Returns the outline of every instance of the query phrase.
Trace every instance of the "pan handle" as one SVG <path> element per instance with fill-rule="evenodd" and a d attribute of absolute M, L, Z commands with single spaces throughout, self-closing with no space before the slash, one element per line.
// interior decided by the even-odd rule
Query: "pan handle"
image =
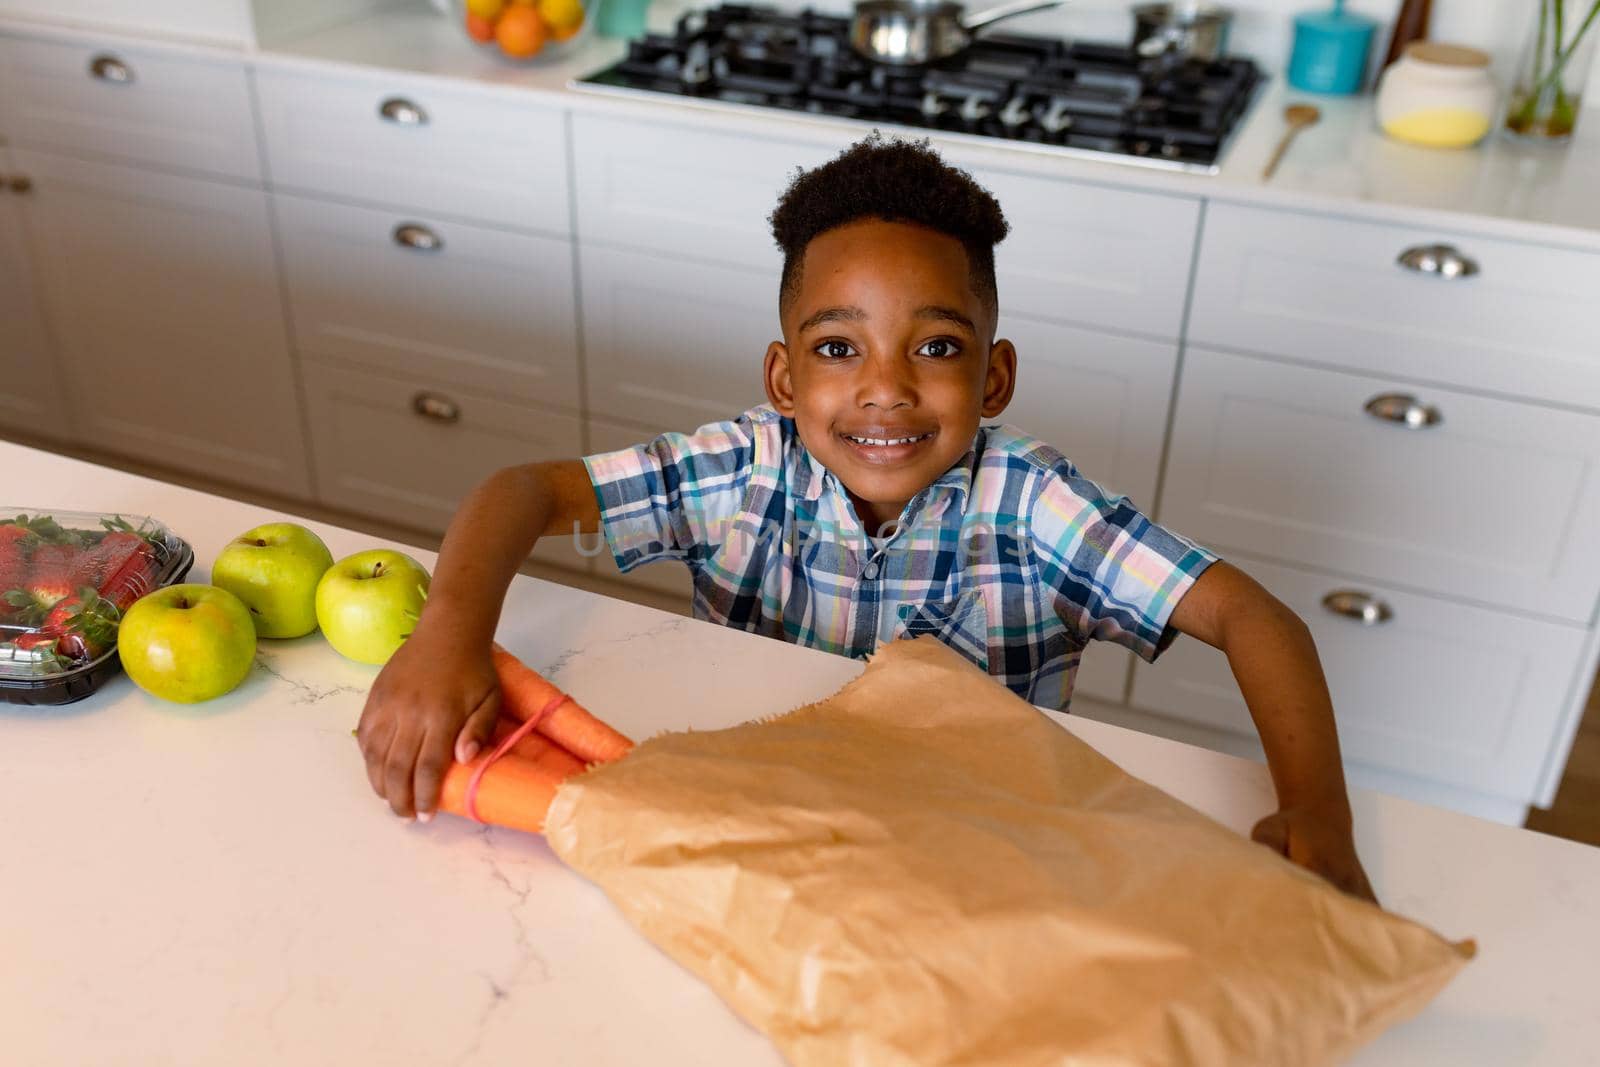
<path fill-rule="evenodd" d="M 1012 0 L 1012 2 L 999 5 L 960 20 L 962 28 L 970 32 L 974 31 L 1004 19 L 1065 4 L 1069 0 Z"/>

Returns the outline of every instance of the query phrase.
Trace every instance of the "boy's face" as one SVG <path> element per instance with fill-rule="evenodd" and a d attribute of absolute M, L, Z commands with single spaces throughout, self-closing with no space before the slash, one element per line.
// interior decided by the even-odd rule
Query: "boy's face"
<path fill-rule="evenodd" d="M 1016 355 L 1009 341 L 994 342 L 995 315 L 972 288 L 967 255 L 959 240 L 922 227 L 873 219 L 860 221 L 822 233 L 805 248 L 797 292 L 781 310 L 784 340 L 768 347 L 765 369 L 767 396 L 778 412 L 794 419 L 803 444 L 842 482 L 869 532 L 897 518 L 908 501 L 954 465 L 969 448 L 980 419 L 998 417 L 1012 397 Z"/>

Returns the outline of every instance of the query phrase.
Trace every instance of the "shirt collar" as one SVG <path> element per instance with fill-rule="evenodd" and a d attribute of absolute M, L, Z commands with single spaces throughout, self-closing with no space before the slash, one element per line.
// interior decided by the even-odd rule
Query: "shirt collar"
<path fill-rule="evenodd" d="M 953 504 L 963 513 L 970 492 L 985 431 L 980 427 L 975 434 L 973 444 L 961 458 L 915 498 L 904 517 L 909 525 L 921 510 L 930 508 L 933 518 L 942 515 Z M 796 447 L 803 454 L 803 462 L 798 465 L 799 494 L 801 499 L 814 503 L 827 491 L 832 491 L 842 500 L 848 499 L 836 476 L 811 454 L 794 430 L 792 420 L 787 420 Z"/>

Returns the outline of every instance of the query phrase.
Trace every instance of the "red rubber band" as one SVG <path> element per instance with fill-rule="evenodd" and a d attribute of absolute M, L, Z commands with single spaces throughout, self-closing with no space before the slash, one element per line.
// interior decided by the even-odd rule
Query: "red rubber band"
<path fill-rule="evenodd" d="M 567 694 L 558 692 L 547 704 L 504 739 L 474 771 L 465 790 L 465 805 L 467 813 L 474 821 L 484 822 L 477 812 L 476 797 L 481 780 L 488 769 L 508 752 L 521 740 L 529 735 L 552 713 L 570 698 Z"/>

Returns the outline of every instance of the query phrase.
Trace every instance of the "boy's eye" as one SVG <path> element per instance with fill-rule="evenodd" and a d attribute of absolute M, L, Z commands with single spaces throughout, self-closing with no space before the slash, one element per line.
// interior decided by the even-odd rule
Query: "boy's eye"
<path fill-rule="evenodd" d="M 820 355 L 832 359 L 842 359 L 854 354 L 854 348 L 846 342 L 838 340 L 828 340 L 817 346 L 816 350 Z"/>
<path fill-rule="evenodd" d="M 948 358 L 959 354 L 961 350 L 959 345 L 952 340 L 941 338 L 925 342 L 917 351 L 921 354 L 936 358 Z"/>

